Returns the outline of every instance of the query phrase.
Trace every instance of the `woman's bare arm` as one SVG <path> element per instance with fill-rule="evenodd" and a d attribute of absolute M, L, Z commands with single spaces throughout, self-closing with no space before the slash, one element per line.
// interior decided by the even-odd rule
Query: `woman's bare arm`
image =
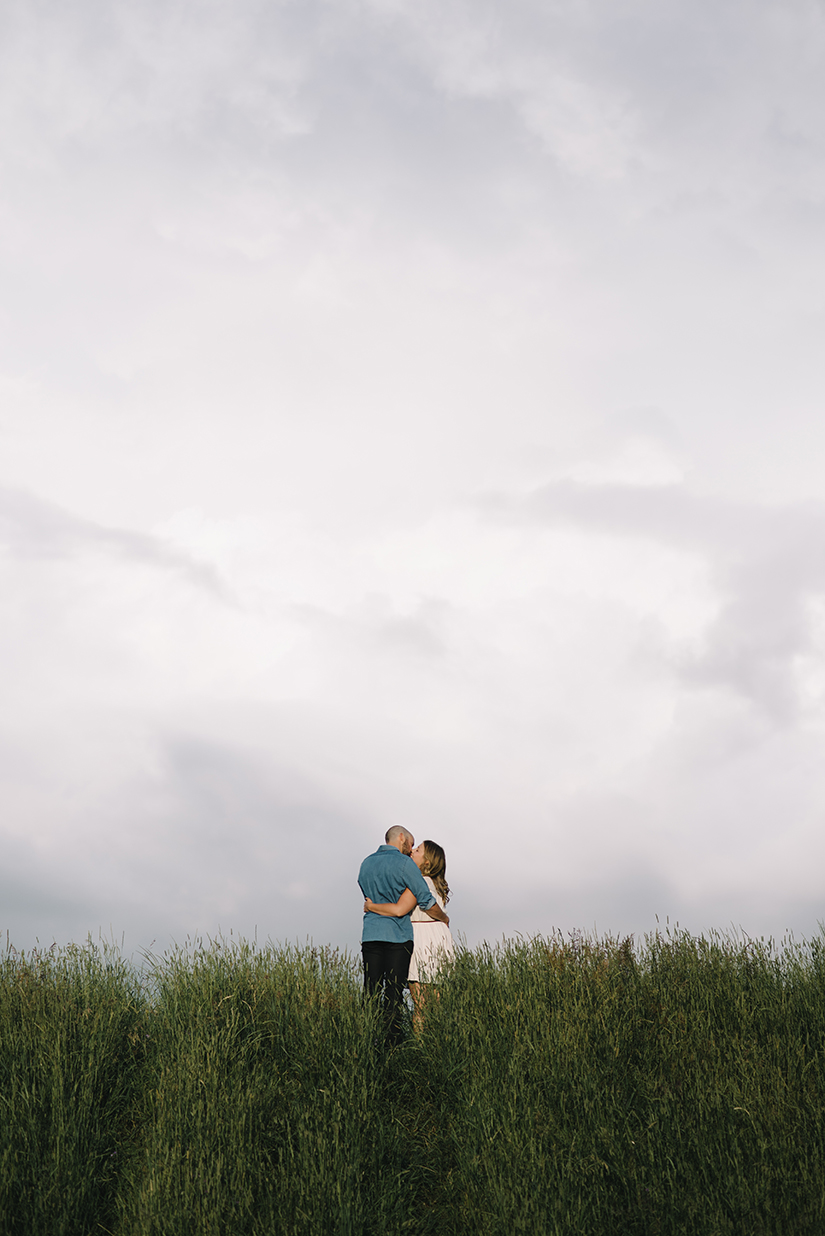
<path fill-rule="evenodd" d="M 445 912 L 436 903 L 425 911 L 431 918 L 442 922 L 447 926 L 449 926 L 450 919 Z"/>

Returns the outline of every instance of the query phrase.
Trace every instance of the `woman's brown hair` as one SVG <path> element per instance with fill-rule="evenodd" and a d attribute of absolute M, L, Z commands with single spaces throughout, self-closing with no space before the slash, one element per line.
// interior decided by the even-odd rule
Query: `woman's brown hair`
<path fill-rule="evenodd" d="M 444 850 L 440 845 L 430 840 L 423 840 L 425 860 L 421 868 L 422 874 L 431 878 L 439 895 L 445 904 L 449 901 L 450 891 L 446 878 L 446 859 Z"/>

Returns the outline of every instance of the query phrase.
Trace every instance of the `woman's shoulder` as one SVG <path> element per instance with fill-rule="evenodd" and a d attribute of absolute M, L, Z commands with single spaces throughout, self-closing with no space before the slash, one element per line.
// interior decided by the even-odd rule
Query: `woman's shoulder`
<path fill-rule="evenodd" d="M 436 900 L 437 904 L 441 910 L 445 910 L 445 903 L 432 878 L 426 875 L 424 878 L 430 891 Z"/>

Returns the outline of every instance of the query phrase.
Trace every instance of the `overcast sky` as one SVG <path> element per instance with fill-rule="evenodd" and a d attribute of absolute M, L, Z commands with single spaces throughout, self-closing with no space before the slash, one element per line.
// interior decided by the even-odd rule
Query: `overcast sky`
<path fill-rule="evenodd" d="M 135 950 L 213 933 L 359 945 L 358 864 L 395 822 L 446 847 L 454 929 L 470 942 L 558 929 L 640 934 L 665 924 L 811 936 L 825 913 L 825 10 L 814 0 L 7 0 L 0 11 L 0 831 L 0 926 L 18 948 L 103 934 Z"/>

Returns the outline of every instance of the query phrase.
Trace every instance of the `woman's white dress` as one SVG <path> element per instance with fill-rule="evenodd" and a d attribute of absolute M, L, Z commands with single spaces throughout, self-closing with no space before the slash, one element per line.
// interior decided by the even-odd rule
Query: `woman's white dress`
<path fill-rule="evenodd" d="M 414 934 L 414 948 L 409 969 L 408 982 L 437 982 L 438 971 L 442 963 L 454 956 L 455 948 L 450 929 L 442 922 L 433 919 L 417 906 L 411 914 Z M 440 909 L 444 910 L 444 902 L 438 894 L 431 877 L 423 876 Z"/>

